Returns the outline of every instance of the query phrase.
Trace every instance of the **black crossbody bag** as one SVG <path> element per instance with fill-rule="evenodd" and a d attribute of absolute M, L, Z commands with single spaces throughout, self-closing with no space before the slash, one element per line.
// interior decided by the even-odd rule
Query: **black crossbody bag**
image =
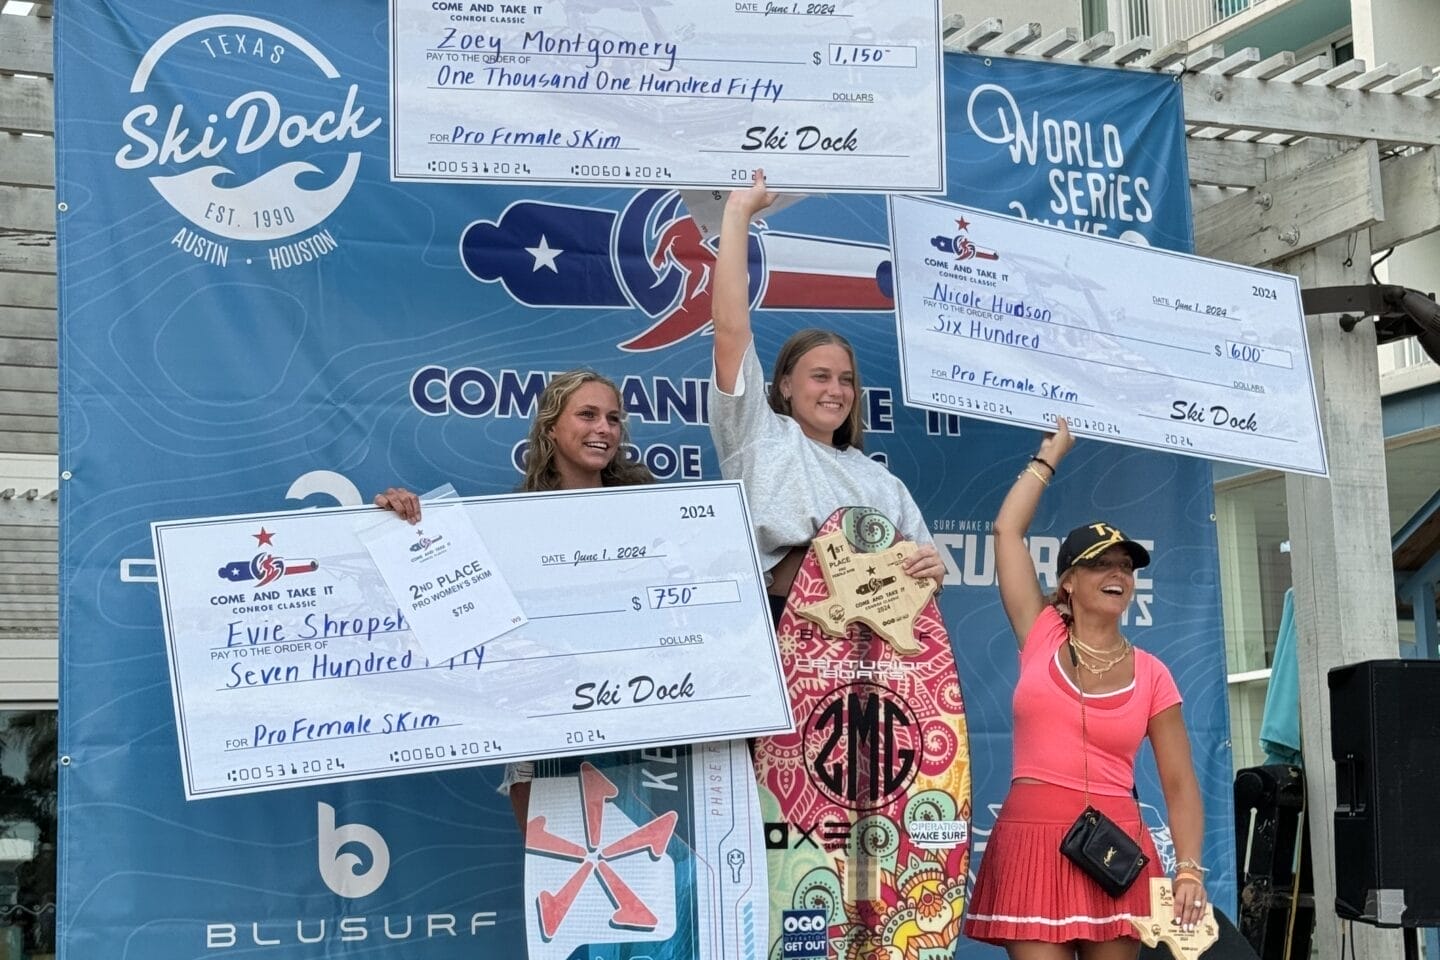
<path fill-rule="evenodd" d="M 1076 668 L 1077 685 L 1080 691 L 1082 730 L 1082 746 L 1084 750 L 1086 807 L 1067 832 L 1060 845 L 1061 853 L 1100 885 L 1110 896 L 1119 898 L 1134 882 L 1150 861 L 1136 840 L 1111 819 L 1091 805 L 1088 790 L 1088 736 L 1085 719 L 1085 698 L 1078 655 L 1074 647 L 1070 644 L 1071 659 Z M 1138 811 L 1138 792 L 1136 798 Z"/>

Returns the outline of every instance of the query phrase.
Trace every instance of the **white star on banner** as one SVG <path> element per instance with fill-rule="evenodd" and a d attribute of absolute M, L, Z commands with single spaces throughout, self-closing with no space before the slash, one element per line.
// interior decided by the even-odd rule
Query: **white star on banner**
<path fill-rule="evenodd" d="M 546 237 L 542 234 L 538 246 L 525 248 L 528 253 L 534 258 L 533 272 L 537 271 L 544 267 L 558 274 L 558 269 L 556 265 L 556 260 L 563 250 L 549 247 Z"/>

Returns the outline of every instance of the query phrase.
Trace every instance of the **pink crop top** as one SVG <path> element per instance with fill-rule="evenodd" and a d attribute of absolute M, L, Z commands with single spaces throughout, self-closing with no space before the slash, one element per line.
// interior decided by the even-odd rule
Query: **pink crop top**
<path fill-rule="evenodd" d="M 1013 697 L 1014 731 L 1013 778 L 1030 778 L 1079 790 L 1085 787 L 1079 691 L 1057 663 L 1057 655 L 1067 656 L 1065 624 L 1053 606 L 1047 605 L 1031 628 L 1020 655 L 1020 673 Z M 1142 649 L 1134 648 L 1134 683 L 1119 691 L 1085 697 L 1089 753 L 1089 790 L 1096 795 L 1128 796 L 1134 784 L 1134 761 L 1151 717 L 1183 700 L 1169 671 L 1157 658 Z"/>

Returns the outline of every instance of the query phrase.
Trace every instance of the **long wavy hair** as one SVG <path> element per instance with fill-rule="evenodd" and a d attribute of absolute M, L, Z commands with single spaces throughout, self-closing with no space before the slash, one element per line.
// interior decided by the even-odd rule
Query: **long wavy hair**
<path fill-rule="evenodd" d="M 529 433 L 524 476 L 519 489 L 529 492 L 560 489 L 560 476 L 555 466 L 556 446 L 549 433 L 558 421 L 568 402 L 578 389 L 588 383 L 600 383 L 612 390 L 620 406 L 620 391 L 613 381 L 591 370 L 577 369 L 554 376 L 548 383 L 539 400 Z M 622 409 L 619 442 L 614 456 L 601 473 L 601 486 L 618 486 L 642 484 L 655 482 L 655 478 L 645 465 L 627 460 L 624 447 L 631 441 Z"/>
<path fill-rule="evenodd" d="M 850 447 L 863 452 L 864 444 L 861 410 L 863 394 L 859 369 L 854 349 L 847 339 L 834 332 L 818 328 L 806 328 L 795 333 L 783 345 L 776 358 L 768 398 L 772 411 L 792 417 L 791 404 L 781 391 L 781 381 L 792 373 L 799 359 L 813 348 L 824 345 L 837 345 L 845 350 L 851 363 L 855 398 L 846 421 L 833 432 L 832 443 L 839 449 Z"/>

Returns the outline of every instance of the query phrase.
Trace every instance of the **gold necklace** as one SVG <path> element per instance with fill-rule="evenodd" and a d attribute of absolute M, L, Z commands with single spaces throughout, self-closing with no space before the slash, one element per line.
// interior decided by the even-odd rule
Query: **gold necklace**
<path fill-rule="evenodd" d="M 1080 651 L 1098 659 L 1103 659 L 1116 654 L 1122 657 L 1129 652 L 1130 646 L 1129 640 L 1121 636 L 1121 643 L 1116 647 L 1099 648 L 1091 646 L 1078 639 L 1071 633 L 1070 639 Z"/>
<path fill-rule="evenodd" d="M 1122 643 L 1117 652 L 1112 655 L 1110 650 L 1102 651 L 1083 643 L 1071 633 L 1067 636 L 1076 654 L 1076 665 L 1097 676 L 1103 676 L 1124 660 L 1129 655 L 1131 647 L 1128 639 L 1122 637 Z"/>

